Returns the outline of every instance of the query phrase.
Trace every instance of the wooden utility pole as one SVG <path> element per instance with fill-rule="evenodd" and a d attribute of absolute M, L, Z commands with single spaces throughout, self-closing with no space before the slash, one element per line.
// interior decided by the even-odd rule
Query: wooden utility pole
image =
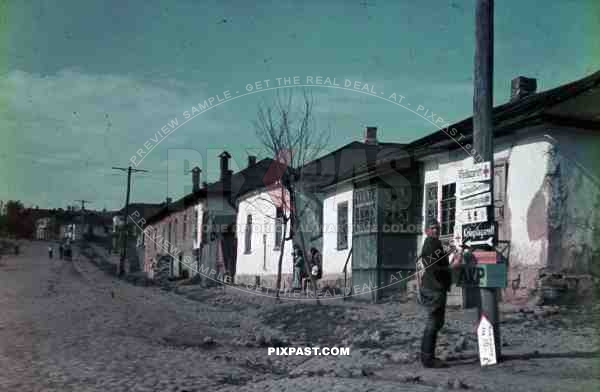
<path fill-rule="evenodd" d="M 82 239 L 84 238 L 85 234 L 84 235 L 85 225 L 85 204 L 87 203 L 91 203 L 91 201 L 81 199 L 79 200 L 74 200 L 81 203 L 81 221 L 82 235 Z"/>
<path fill-rule="evenodd" d="M 490 193 L 494 195 L 493 187 L 494 183 L 493 144 L 493 0 L 476 0 L 475 21 L 474 87 L 473 106 L 474 113 L 473 118 L 473 146 L 483 162 L 490 162 L 491 177 L 490 184 Z M 498 288 L 480 288 L 481 302 L 479 312 L 480 316 L 485 316 L 493 326 L 496 355 L 499 361 L 501 348 L 498 303 Z M 495 222 L 492 196 L 492 205 L 488 207 L 488 221 Z"/>
<path fill-rule="evenodd" d="M 127 179 L 126 198 L 123 229 L 122 236 L 122 246 L 118 273 L 121 277 L 125 272 L 125 262 L 127 255 L 128 234 L 129 234 L 128 226 L 129 210 L 130 195 L 131 185 L 131 178 L 132 172 L 148 172 L 147 170 L 135 169 L 130 165 L 126 168 L 120 167 L 112 167 L 113 169 L 127 172 Z"/>

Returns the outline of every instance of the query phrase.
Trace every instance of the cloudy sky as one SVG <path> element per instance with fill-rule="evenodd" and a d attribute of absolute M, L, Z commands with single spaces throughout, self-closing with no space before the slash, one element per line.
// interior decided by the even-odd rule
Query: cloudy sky
<path fill-rule="evenodd" d="M 341 1 L 217 1 L 89 0 L 9 1 L 0 2 L 0 88 L 0 200 L 20 199 L 27 205 L 62 208 L 80 198 L 92 201 L 89 208 L 120 208 L 124 202 L 125 176 L 110 167 L 128 165 L 131 157 L 173 119 L 181 125 L 147 154 L 139 167 L 152 173 L 135 175 L 132 196 L 133 201 L 159 202 L 168 196 L 179 197 L 187 190 L 180 184 L 192 181 L 181 162 L 188 161 L 201 166 L 205 180 L 215 179 L 218 153 L 226 148 L 234 157 L 234 168 L 244 165 L 249 152 L 264 157 L 252 125 L 259 104 L 273 98 L 273 90 L 244 95 L 247 85 L 266 80 L 275 86 L 276 78 L 318 76 L 335 78 L 342 87 L 344 80 L 358 81 L 385 98 L 395 92 L 416 107 L 420 104 L 450 122 L 471 115 L 474 20 L 474 0 L 382 1 L 371 0 Z M 538 78 L 538 89 L 545 90 L 600 70 L 600 4 L 595 0 L 508 0 L 495 2 L 495 105 L 508 100 L 511 79 L 518 74 Z M 360 138 L 364 125 L 378 125 L 380 140 L 405 142 L 434 131 L 433 125 L 409 110 L 361 92 L 323 87 L 312 88 L 319 127 L 331 128 L 330 149 Z M 184 114 L 209 98 L 223 97 L 225 90 L 233 98 L 186 121 Z"/>

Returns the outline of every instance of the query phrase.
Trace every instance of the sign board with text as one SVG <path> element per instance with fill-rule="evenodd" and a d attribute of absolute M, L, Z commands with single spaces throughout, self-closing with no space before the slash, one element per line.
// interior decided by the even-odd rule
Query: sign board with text
<path fill-rule="evenodd" d="M 477 329 L 478 343 L 479 353 L 481 366 L 487 366 L 497 364 L 497 358 L 494 337 L 494 329 L 492 325 L 485 315 L 482 315 Z"/>
<path fill-rule="evenodd" d="M 461 169 L 458 172 L 458 182 L 463 183 L 468 182 L 483 181 L 487 181 L 491 179 L 491 172 L 490 161 L 484 162 L 473 165 L 467 168 Z"/>
<path fill-rule="evenodd" d="M 472 287 L 495 288 L 507 288 L 507 271 L 506 264 L 461 264 L 452 268 L 452 280 L 458 287 Z"/>
<path fill-rule="evenodd" d="M 480 223 L 462 224 L 462 234 L 463 242 L 469 246 L 476 245 L 474 242 L 481 241 L 487 241 L 491 236 L 494 240 L 496 233 L 496 226 L 495 222 L 484 222 Z M 472 245 L 467 244 L 467 241 L 471 241 Z"/>
<path fill-rule="evenodd" d="M 457 218 L 457 221 L 462 224 L 476 223 L 487 222 L 488 218 L 487 207 L 477 207 L 479 208 L 467 209 L 462 210 Z"/>
<path fill-rule="evenodd" d="M 497 264 L 498 262 L 498 255 L 496 251 L 488 251 L 476 250 L 472 252 L 473 257 L 476 264 Z"/>
<path fill-rule="evenodd" d="M 463 198 L 471 196 L 488 191 L 490 191 L 490 182 L 469 182 L 467 183 L 463 183 L 459 184 L 458 189 L 458 197 L 462 199 Z"/>
<path fill-rule="evenodd" d="M 461 208 L 467 209 L 472 208 L 483 207 L 488 206 L 492 204 L 492 197 L 491 192 L 488 192 L 460 200 Z"/>

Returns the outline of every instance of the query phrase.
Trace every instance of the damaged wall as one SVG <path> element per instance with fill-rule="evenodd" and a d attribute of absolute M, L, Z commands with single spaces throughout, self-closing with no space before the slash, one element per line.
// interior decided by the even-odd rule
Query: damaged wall
<path fill-rule="evenodd" d="M 555 273 L 555 281 L 562 291 L 574 289 L 579 296 L 588 296 L 592 282 L 591 275 L 599 276 L 600 254 L 600 153 L 600 134 L 596 131 L 568 128 L 555 128 L 549 127 L 546 136 L 552 146 L 549 152 L 549 166 L 547 181 L 551 194 L 549 202 L 549 250 L 547 274 Z"/>

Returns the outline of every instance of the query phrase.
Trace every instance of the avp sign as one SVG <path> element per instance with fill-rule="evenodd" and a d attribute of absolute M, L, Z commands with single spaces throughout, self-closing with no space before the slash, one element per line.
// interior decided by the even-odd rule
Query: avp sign
<path fill-rule="evenodd" d="M 452 280 L 457 286 L 466 287 L 506 288 L 507 282 L 506 264 L 478 264 L 470 265 L 462 264 L 452 268 Z"/>

